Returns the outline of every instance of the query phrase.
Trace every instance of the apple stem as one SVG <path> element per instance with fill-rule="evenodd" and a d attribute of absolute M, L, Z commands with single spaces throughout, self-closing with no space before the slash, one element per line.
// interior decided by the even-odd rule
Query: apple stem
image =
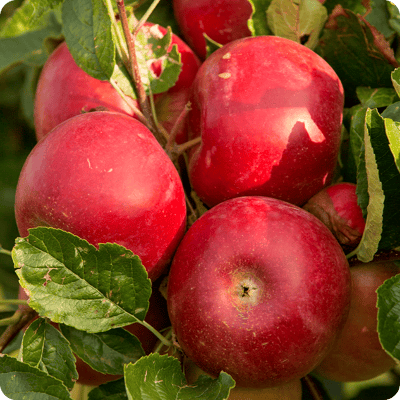
<path fill-rule="evenodd" d="M 157 330 L 145 321 L 139 321 L 137 322 L 144 326 L 152 332 L 162 343 L 164 345 L 168 347 L 170 347 L 172 346 L 172 342 L 165 337 Z"/>
<path fill-rule="evenodd" d="M 173 150 L 174 144 L 175 146 L 176 137 L 184 122 L 188 114 L 191 109 L 191 104 L 192 103 L 188 102 L 183 109 L 171 130 L 168 141 L 167 142 L 165 148 L 168 154 L 172 152 Z"/>
<path fill-rule="evenodd" d="M 182 144 L 177 146 L 177 151 L 178 155 L 180 155 L 192 147 L 193 147 L 201 143 L 201 137 L 197 137 L 193 139 L 186 142 Z"/>
<path fill-rule="evenodd" d="M 126 98 L 126 96 L 118 86 L 114 79 L 110 79 L 110 82 L 111 84 L 125 102 L 131 109 L 139 120 L 141 122 L 144 124 L 148 123 L 147 122 L 146 119 L 143 114 L 138 108 L 131 104 L 129 104 Z"/>
<path fill-rule="evenodd" d="M 156 347 L 154 348 L 153 353 L 160 353 L 162 349 L 165 345 L 164 343 L 160 341 Z M 170 341 L 172 337 L 172 328 L 169 328 L 167 332 L 164 336 L 166 339 Z M 172 345 L 172 342 L 171 343 Z"/>
<path fill-rule="evenodd" d="M 130 32 L 128 20 L 125 7 L 124 0 L 117 0 L 117 4 L 122 25 L 128 49 L 130 61 L 129 69 L 138 90 L 139 102 L 141 106 L 142 110 L 146 117 L 149 112 L 149 105 L 147 101 L 147 97 L 145 91 L 141 78 L 136 56 L 135 45 L 134 41 L 136 37 Z"/>
<path fill-rule="evenodd" d="M 178 145 L 174 143 L 168 147 L 170 148 L 165 150 L 171 160 L 175 163 L 178 158 L 189 149 L 201 143 L 201 137 L 197 137 L 180 145 Z"/>
<path fill-rule="evenodd" d="M 190 214 L 188 217 L 188 221 L 190 225 L 191 226 L 198 218 L 198 217 L 195 210 L 192 205 L 187 195 L 185 193 L 185 198 L 188 210 L 189 210 Z"/>
<path fill-rule="evenodd" d="M 134 81 L 137 91 L 140 108 L 146 120 L 146 125 L 152 132 L 161 145 L 164 146 L 166 141 L 163 135 L 159 131 L 154 122 L 148 97 L 146 94 L 144 86 L 141 77 L 136 55 L 135 43 L 136 31 L 133 34 L 130 32 L 128 20 L 125 7 L 124 0 L 117 0 L 117 4 L 121 21 L 124 34 L 128 48 L 130 64 L 128 69 Z"/>
<path fill-rule="evenodd" d="M 151 91 L 151 89 L 149 86 L 150 93 L 149 97 L 150 101 L 151 109 L 154 122 L 157 127 L 159 132 L 163 137 L 164 139 L 164 143 L 167 142 L 168 142 L 170 134 L 169 136 L 169 134 L 166 130 L 158 121 L 156 110 L 155 108 L 154 97 Z"/>
<path fill-rule="evenodd" d="M 12 317 L 8 319 L 13 319 L 12 324 L 8 325 L 6 329 L 0 337 L 0 352 L 1 354 L 8 345 L 15 337 L 21 330 L 26 325 L 38 314 L 32 309 L 25 307 L 27 308 L 17 310 Z"/>

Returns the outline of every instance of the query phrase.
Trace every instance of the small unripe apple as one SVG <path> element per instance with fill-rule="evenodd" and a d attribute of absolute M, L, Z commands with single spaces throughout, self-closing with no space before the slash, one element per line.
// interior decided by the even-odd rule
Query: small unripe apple
<path fill-rule="evenodd" d="M 270 36 L 260 36 L 236 40 L 215 51 L 201 66 L 193 83 L 191 100 L 192 106 L 188 119 L 189 139 L 201 136 L 201 144 L 191 151 L 189 157 L 189 177 L 194 190 L 203 201 L 210 207 L 228 199 L 240 196 L 257 195 L 273 197 L 301 206 L 330 182 L 336 165 L 341 139 L 341 126 L 343 107 L 343 89 L 337 74 L 321 57 L 306 47 L 287 39 Z"/>
<path fill-rule="evenodd" d="M 16 220 L 20 235 L 24 237 L 28 235 L 28 228 L 48 226 L 65 230 L 85 239 L 93 245 L 109 242 L 123 245 L 140 257 L 152 281 L 159 277 L 167 266 L 185 230 L 186 214 L 185 196 L 181 180 L 175 167 L 153 135 L 141 122 L 120 113 L 106 112 L 92 112 L 73 117 L 58 126 L 38 142 L 28 157 L 21 172 L 16 193 L 15 206 Z"/>
<path fill-rule="evenodd" d="M 382 263 L 371 263 L 351 267 L 352 289 L 350 311 L 346 323 L 333 348 L 315 371 L 326 378 L 337 381 L 359 381 L 371 379 L 387 371 L 396 365 L 395 360 L 385 352 L 380 343 L 377 328 L 377 295 L 376 291 L 385 281 L 400 273 L 400 269 L 394 262 L 386 262 Z"/>
<path fill-rule="evenodd" d="M 136 117 L 132 107 L 139 108 L 138 101 L 126 96 L 126 102 L 108 81 L 101 81 L 92 77 L 82 70 L 75 62 L 65 42 L 62 42 L 49 57 L 44 66 L 39 79 L 35 95 L 34 112 L 34 117 L 36 137 L 39 140 L 60 123 L 73 116 L 95 109 L 100 109 L 120 112 L 129 116 Z M 178 79 L 174 86 L 168 91 L 162 94 L 155 95 L 156 100 L 161 101 L 162 105 L 156 106 L 158 114 L 163 114 L 159 121 L 169 129 L 173 125 L 188 100 L 188 94 L 191 84 L 200 65 L 200 61 L 193 52 L 177 35 L 173 34 L 170 49 L 175 43 L 181 55 L 182 69 Z M 163 37 L 168 30 L 158 25 L 147 23 L 141 29 L 151 31 L 157 36 Z M 174 98 L 182 91 L 179 105 L 174 99 L 174 106 L 169 106 L 168 99 L 170 90 Z M 155 74 L 160 73 L 160 61 L 152 64 L 151 68 Z M 187 137 L 183 136 L 181 142 L 185 141 Z M 185 134 L 180 132 L 180 136 Z"/>
<path fill-rule="evenodd" d="M 216 206 L 201 216 L 189 229 L 179 246 L 173 260 L 169 274 L 167 303 L 169 315 L 177 340 L 187 357 L 212 376 L 216 376 L 222 371 L 229 373 L 235 380 L 238 386 L 249 387 L 268 387 L 279 386 L 305 376 L 321 362 L 332 346 L 345 321 L 349 307 L 351 286 L 349 267 L 342 248 L 328 229 L 314 216 L 298 207 L 276 199 L 255 196 L 231 199 Z"/>
<path fill-rule="evenodd" d="M 361 207 L 359 206 L 356 191 L 356 185 L 352 183 L 343 182 L 335 184 L 323 189 L 315 195 L 305 204 L 303 208 L 313 214 L 323 222 L 331 231 L 335 236 L 341 245 L 347 248 L 353 248 L 357 246 L 361 239 L 365 228 L 365 222 Z"/>
<path fill-rule="evenodd" d="M 213 40 L 220 44 L 226 44 L 234 40 L 251 35 L 247 22 L 251 16 L 252 12 L 252 6 L 248 0 L 173 0 L 174 14 L 182 33 L 190 47 L 204 60 L 206 57 L 206 41 L 203 34 L 205 34 Z"/>

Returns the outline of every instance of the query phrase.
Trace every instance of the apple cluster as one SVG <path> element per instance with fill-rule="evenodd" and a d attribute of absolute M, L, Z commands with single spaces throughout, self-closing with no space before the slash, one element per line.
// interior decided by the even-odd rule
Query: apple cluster
<path fill-rule="evenodd" d="M 148 316 L 150 323 L 160 329 L 170 322 L 180 348 L 192 365 L 185 370 L 189 378 L 196 368 L 214 377 L 224 370 L 234 378 L 237 386 L 230 397 L 262 398 L 301 399 L 300 379 L 313 371 L 330 379 L 341 381 L 369 379 L 393 367 L 395 362 L 382 350 L 376 330 L 376 290 L 384 280 L 398 273 L 395 265 L 374 264 L 350 268 L 345 253 L 360 241 L 365 225 L 353 183 L 333 183 L 340 146 L 344 95 L 339 77 L 326 61 L 305 46 L 283 38 L 268 36 L 251 37 L 246 22 L 251 12 L 250 2 L 234 0 L 228 8 L 219 0 L 212 2 L 217 11 L 208 12 L 209 1 L 174 0 L 173 4 L 177 21 L 189 46 L 174 34 L 171 40 L 181 54 L 182 69 L 176 84 L 165 92 L 154 96 L 155 112 L 163 129 L 170 133 L 179 124 L 175 143 L 197 143 L 187 150 L 179 170 L 150 130 L 133 111 L 141 108 L 137 99 L 123 99 L 111 83 L 92 78 L 76 64 L 65 42 L 51 54 L 41 73 L 35 97 L 35 125 L 38 142 L 26 160 L 19 179 L 15 203 L 16 219 L 20 235 L 27 236 L 29 227 L 50 226 L 70 232 L 94 244 L 113 242 L 124 246 L 139 256 L 156 290 L 161 278 L 168 277 L 167 305 L 160 300 Z M 204 34 L 224 45 L 207 57 Z M 151 338 L 135 331 L 147 345 L 146 352 L 151 352 L 154 344 Z M 144 28 L 157 29 L 164 36 L 166 28 L 147 23 Z M 197 213 L 197 221 L 188 223 L 189 208 Z M 182 112 L 189 101 L 191 106 L 182 125 Z M 82 378 L 81 383 L 98 383 L 94 377 Z M 149 68 L 156 74 L 161 67 L 154 62 Z"/>

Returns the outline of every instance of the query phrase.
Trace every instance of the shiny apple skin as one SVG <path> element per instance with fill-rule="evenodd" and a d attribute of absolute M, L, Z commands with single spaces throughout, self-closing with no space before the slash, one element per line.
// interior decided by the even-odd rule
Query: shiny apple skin
<path fill-rule="evenodd" d="M 95 79 L 82 70 L 75 62 L 65 42 L 63 42 L 55 49 L 46 62 L 40 76 L 37 87 L 34 106 L 34 120 L 36 136 L 39 140 L 60 123 L 73 116 L 98 108 L 120 112 L 129 116 L 136 117 L 131 107 L 139 108 L 138 101 L 126 96 L 128 105 L 109 82 Z M 182 70 L 174 87 L 170 89 L 175 98 L 177 92 L 184 92 L 182 103 L 175 105 L 175 108 L 183 109 L 188 97 L 188 92 L 201 62 L 191 49 L 177 35 L 173 34 L 170 49 L 176 43 L 181 54 Z M 146 23 L 142 29 L 155 29 L 159 31 L 161 37 L 168 31 L 159 25 Z M 171 125 L 180 113 L 177 112 L 167 115 Z M 156 95 L 156 99 L 167 97 L 167 93 Z M 154 65 L 153 69 L 156 74 L 158 66 Z M 168 99 L 164 99 L 164 105 Z M 183 137 L 182 142 L 187 138 Z M 163 112 L 160 108 L 159 113 Z"/>
<path fill-rule="evenodd" d="M 191 226 L 177 249 L 170 270 L 167 299 L 169 316 L 179 344 L 186 355 L 204 371 L 215 376 L 222 370 L 232 375 L 238 385 L 245 387 L 273 387 L 303 377 L 318 365 L 329 351 L 347 316 L 351 291 L 349 267 L 342 249 L 332 234 L 318 219 L 298 207 L 276 199 L 250 196 L 226 201 L 208 211 Z"/>
<path fill-rule="evenodd" d="M 156 280 L 167 266 L 184 232 L 186 220 L 185 198 L 182 183 L 174 165 L 148 129 L 137 120 L 119 113 L 105 112 L 93 112 L 76 116 L 59 125 L 37 144 L 28 157 L 21 172 L 17 187 L 15 204 L 16 222 L 21 236 L 28 236 L 28 228 L 40 226 L 59 228 L 79 236 L 95 246 L 99 243 L 114 242 L 124 246 L 140 257 L 151 279 Z"/>
<path fill-rule="evenodd" d="M 36 137 L 38 141 L 60 123 L 72 117 L 91 110 L 100 108 L 123 113 L 134 117 L 134 112 L 108 81 L 101 81 L 90 76 L 77 65 L 68 49 L 66 42 L 62 42 L 49 57 L 44 66 L 39 79 L 35 96 L 34 109 L 34 120 Z M 131 106 L 138 107 L 138 102 L 128 97 L 128 102 Z"/>
<path fill-rule="evenodd" d="M 396 366 L 395 360 L 387 354 L 380 343 L 377 328 L 377 295 L 376 291 L 385 281 L 400 273 L 400 268 L 392 262 L 372 263 L 355 266 L 350 269 L 353 287 L 349 314 L 345 325 L 334 347 L 323 361 L 317 368 L 315 372 L 329 379 L 342 382 L 351 381 L 361 381 L 371 379 L 387 371 Z"/>
<path fill-rule="evenodd" d="M 340 81 L 333 69 L 319 56 L 308 48 L 287 39 L 270 36 L 260 36 L 237 40 L 226 45 L 212 54 L 201 66 L 195 79 L 191 98 L 192 110 L 189 115 L 189 138 L 201 136 L 202 143 L 190 153 L 189 176 L 194 189 L 202 200 L 210 207 L 230 198 L 248 195 L 259 195 L 277 198 L 300 206 L 329 183 L 336 165 L 341 138 L 341 126 L 343 107 L 343 89 Z"/>
<path fill-rule="evenodd" d="M 218 43 L 223 44 L 251 35 L 247 22 L 252 13 L 252 8 L 250 2 L 246 0 L 173 0 L 174 14 L 184 38 L 189 45 L 203 61 L 206 57 L 206 42 L 203 34 L 205 34 Z"/>

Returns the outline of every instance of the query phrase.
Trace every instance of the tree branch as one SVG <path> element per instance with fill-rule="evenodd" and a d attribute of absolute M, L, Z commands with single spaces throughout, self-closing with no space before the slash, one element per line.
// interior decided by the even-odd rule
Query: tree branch
<path fill-rule="evenodd" d="M 129 67 L 128 69 L 134 81 L 137 91 L 140 108 L 144 115 L 147 123 L 147 126 L 152 132 L 161 145 L 164 147 L 166 140 L 164 136 L 159 131 L 154 121 L 149 100 L 147 95 L 141 78 L 136 55 L 135 42 L 136 30 L 133 35 L 130 31 L 125 7 L 124 0 L 117 0 L 117 4 L 125 38 L 127 43 L 129 55 Z"/>
<path fill-rule="evenodd" d="M 11 325 L 9 325 L 0 337 L 0 352 L 1 354 L 4 350 L 10 343 L 27 324 L 33 319 L 34 319 L 37 314 L 34 310 L 27 306 L 28 307 L 22 307 L 15 312 L 13 318 L 16 322 Z"/>

